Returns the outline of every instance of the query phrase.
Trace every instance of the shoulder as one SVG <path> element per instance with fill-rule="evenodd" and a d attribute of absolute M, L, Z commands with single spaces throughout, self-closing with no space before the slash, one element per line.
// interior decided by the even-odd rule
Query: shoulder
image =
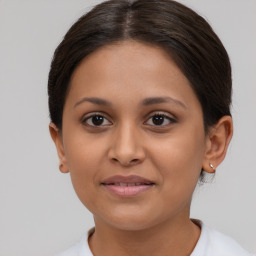
<path fill-rule="evenodd" d="M 251 255 L 241 247 L 234 239 L 215 230 L 211 229 L 208 228 L 209 238 L 209 251 L 213 251 L 213 250 L 217 253 L 214 255 L 221 255 L 244 256 Z"/>
<path fill-rule="evenodd" d="M 85 234 L 79 242 L 66 250 L 54 256 L 93 256 L 90 250 L 88 243 L 88 238 L 94 231 L 94 229 L 90 229 L 87 234 Z"/>
<path fill-rule="evenodd" d="M 54 256 L 78 256 L 79 254 L 79 244 L 75 244 L 77 245 L 74 245 L 66 250 L 60 253 L 59 253 L 56 255 Z"/>
<path fill-rule="evenodd" d="M 194 251 L 191 256 L 202 256 L 200 255 L 209 256 L 252 256 L 252 255 L 241 247 L 238 242 L 237 242 L 232 238 L 215 230 L 208 227 L 200 221 L 201 229 L 201 235 Z"/>

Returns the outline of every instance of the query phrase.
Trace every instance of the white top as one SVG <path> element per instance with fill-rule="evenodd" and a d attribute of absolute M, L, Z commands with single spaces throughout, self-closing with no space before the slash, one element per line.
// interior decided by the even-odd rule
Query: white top
<path fill-rule="evenodd" d="M 215 230 L 209 228 L 204 224 L 200 221 L 196 221 L 201 227 L 201 233 L 198 241 L 191 255 L 189 256 L 254 256 L 246 251 L 233 239 Z M 90 250 L 88 243 L 88 236 L 93 232 L 93 228 L 87 233 L 89 234 L 84 235 L 81 241 L 67 250 L 55 256 L 94 256 Z"/>

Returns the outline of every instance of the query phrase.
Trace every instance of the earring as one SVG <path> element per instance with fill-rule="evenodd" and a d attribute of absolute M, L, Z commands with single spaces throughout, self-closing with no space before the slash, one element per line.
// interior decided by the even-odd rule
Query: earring
<path fill-rule="evenodd" d="M 209 163 L 210 166 L 213 170 L 214 168 L 214 167 L 212 163 Z"/>

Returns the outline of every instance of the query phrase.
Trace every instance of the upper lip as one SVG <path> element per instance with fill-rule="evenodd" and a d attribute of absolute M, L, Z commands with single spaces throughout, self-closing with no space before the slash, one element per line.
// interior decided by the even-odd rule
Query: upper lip
<path fill-rule="evenodd" d="M 123 183 L 137 183 L 150 184 L 154 184 L 154 182 L 148 179 L 135 175 L 125 176 L 120 175 L 116 175 L 105 179 L 100 183 L 102 184 L 106 184 Z"/>

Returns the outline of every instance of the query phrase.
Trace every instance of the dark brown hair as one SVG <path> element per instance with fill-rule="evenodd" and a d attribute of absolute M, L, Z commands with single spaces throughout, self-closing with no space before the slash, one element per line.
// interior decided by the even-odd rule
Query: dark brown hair
<path fill-rule="evenodd" d="M 177 2 L 170 0 L 137 0 L 133 1 L 125 0 L 111 0 L 102 3 L 93 8 L 90 12 L 81 17 L 69 30 L 55 51 L 49 74 L 48 88 L 50 116 L 51 120 L 60 130 L 62 127 L 62 118 L 63 110 L 71 76 L 75 69 L 81 61 L 85 57 L 102 46 L 124 40 L 135 40 L 159 46 L 165 50 L 172 58 L 190 82 L 191 85 L 202 106 L 205 129 L 216 123 L 223 115 L 230 115 L 231 93 L 231 70 L 229 58 L 227 53 L 221 42 L 208 23 L 200 16 L 192 10 Z"/>

